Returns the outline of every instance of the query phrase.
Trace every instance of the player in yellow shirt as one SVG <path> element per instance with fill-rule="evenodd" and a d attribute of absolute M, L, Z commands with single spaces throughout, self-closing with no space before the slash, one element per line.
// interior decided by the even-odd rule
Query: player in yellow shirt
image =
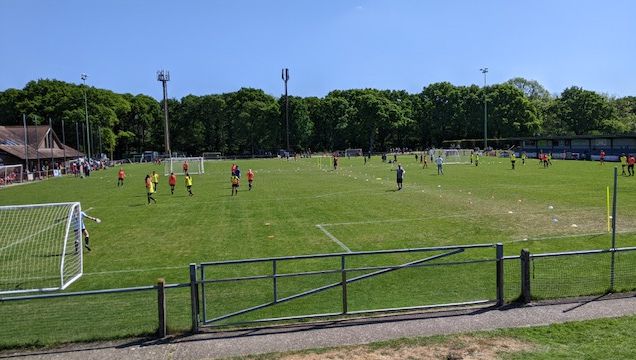
<path fill-rule="evenodd" d="M 155 191 L 157 191 L 158 190 L 159 174 L 157 174 L 154 170 L 152 173 L 152 180 L 154 187 Z"/>
<path fill-rule="evenodd" d="M 626 153 L 622 153 L 619 158 L 621 164 L 622 170 L 622 174 L 620 175 L 627 175 L 625 171 L 625 170 L 627 166 L 627 156 L 624 154 Z"/>
<path fill-rule="evenodd" d="M 191 175 L 190 177 L 189 173 L 186 173 L 185 178 L 185 183 L 187 190 L 189 194 L 189 196 L 193 196 L 193 194 L 191 190 L 193 181 L 192 180 Z"/>
<path fill-rule="evenodd" d="M 236 195 L 234 194 L 238 195 L 238 189 L 240 185 L 240 178 L 237 176 L 235 175 L 231 177 L 232 192 L 232 196 Z"/>
<path fill-rule="evenodd" d="M 146 175 L 145 181 L 145 185 L 147 190 L 147 194 L 148 204 L 150 204 L 151 200 L 156 204 L 156 201 L 152 195 L 154 194 L 155 190 L 153 182 L 152 183 L 150 175 Z"/>

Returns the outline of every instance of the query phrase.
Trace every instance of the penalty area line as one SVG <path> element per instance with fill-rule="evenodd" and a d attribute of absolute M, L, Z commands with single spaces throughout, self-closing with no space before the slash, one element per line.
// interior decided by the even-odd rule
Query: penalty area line
<path fill-rule="evenodd" d="M 129 269 L 116 270 L 96 272 L 86 273 L 82 274 L 85 276 L 98 275 L 103 275 L 123 273 L 128 273 L 145 272 L 163 270 L 186 269 L 188 268 L 188 264 L 184 266 L 173 266 L 169 267 L 151 268 Z"/>
<path fill-rule="evenodd" d="M 314 225 L 319 229 L 328 237 L 333 241 L 343 248 L 346 252 L 352 252 L 352 250 L 339 240 L 322 226 L 323 225 L 317 224 L 318 225 Z"/>
<path fill-rule="evenodd" d="M 611 235 L 611 233 L 605 232 L 595 232 L 591 233 L 571 234 L 550 236 L 534 237 L 535 238 L 530 237 L 523 239 L 517 239 L 501 242 L 505 244 L 534 241 L 562 240 L 563 239 L 576 238 L 597 236 L 606 235 Z M 636 233 L 636 231 L 632 230 L 625 230 L 623 231 L 617 231 L 616 234 L 631 234 Z"/>

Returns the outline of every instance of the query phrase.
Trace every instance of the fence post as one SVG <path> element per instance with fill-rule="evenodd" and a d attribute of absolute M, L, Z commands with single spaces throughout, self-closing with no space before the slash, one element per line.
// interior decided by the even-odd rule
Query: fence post
<path fill-rule="evenodd" d="M 167 334 L 167 325 L 166 316 L 167 318 L 166 309 L 165 284 L 165 279 L 159 278 L 157 283 L 158 305 L 158 320 L 159 325 L 158 330 L 158 336 L 163 339 Z"/>
<path fill-rule="evenodd" d="M 531 292 L 530 269 L 530 253 L 528 249 L 522 249 L 520 254 L 521 274 L 521 285 L 522 299 L 523 303 L 529 303 L 531 300 Z"/>
<path fill-rule="evenodd" d="M 199 317 L 198 290 L 197 278 L 196 271 L 196 264 L 192 263 L 189 265 L 190 281 L 191 303 L 191 310 L 192 318 L 191 331 L 194 333 L 198 333 Z"/>
<path fill-rule="evenodd" d="M 502 306 L 504 303 L 504 276 L 503 243 L 496 243 L 496 265 L 497 297 L 497 301 L 496 306 Z"/>
<path fill-rule="evenodd" d="M 277 262 L 275 259 L 272 261 L 272 265 L 273 291 L 273 302 L 276 303 L 278 299 L 277 280 Z"/>
<path fill-rule="evenodd" d="M 345 255 L 341 255 L 341 273 L 342 295 L 342 312 L 343 314 L 347 314 L 348 310 L 347 287 L 347 280 Z"/>
<path fill-rule="evenodd" d="M 614 185 L 612 207 L 612 228 L 611 249 L 612 247 L 611 253 L 610 276 L 610 292 L 614 292 L 615 280 L 615 259 L 616 237 L 616 217 L 617 187 L 617 177 L 618 179 L 617 167 L 614 167 Z"/>

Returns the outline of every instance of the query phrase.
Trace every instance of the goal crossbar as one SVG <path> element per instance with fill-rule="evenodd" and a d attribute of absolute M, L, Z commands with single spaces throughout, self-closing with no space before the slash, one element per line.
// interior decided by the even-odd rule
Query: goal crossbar
<path fill-rule="evenodd" d="M 164 175 L 167 176 L 173 173 L 176 175 L 185 175 L 186 171 L 184 165 L 187 165 L 187 172 L 192 175 L 193 174 L 204 174 L 204 157 L 173 157 L 165 160 Z"/>

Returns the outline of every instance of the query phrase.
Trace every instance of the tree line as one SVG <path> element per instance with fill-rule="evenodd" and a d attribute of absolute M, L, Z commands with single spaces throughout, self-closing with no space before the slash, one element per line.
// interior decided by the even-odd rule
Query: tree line
<path fill-rule="evenodd" d="M 443 141 L 462 139 L 482 139 L 484 135 L 484 98 L 488 109 L 488 138 L 597 134 L 623 134 L 636 132 L 636 96 L 617 98 L 572 86 L 553 96 L 536 81 L 514 78 L 504 83 L 483 87 L 475 86 L 457 86 L 447 82 L 433 83 L 414 94 L 401 90 L 358 89 L 333 91 L 321 98 L 289 96 L 289 142 L 292 151 L 329 151 L 348 148 L 381 151 L 395 147 L 418 149 L 443 146 Z M 100 150 L 117 158 L 148 150 L 162 151 L 164 147 L 164 122 L 161 102 L 147 95 L 120 94 L 107 90 L 55 80 L 43 79 L 29 82 L 23 89 L 8 89 L 0 93 L 0 125 L 21 125 L 24 113 L 29 124 L 48 124 L 50 118 L 57 135 L 65 134 L 67 144 L 85 151 L 85 144 L 90 143 L 95 154 Z M 259 89 L 243 88 L 235 92 L 199 96 L 191 95 L 168 101 L 172 150 L 193 155 L 209 152 L 256 155 L 275 152 L 286 147 L 285 98 L 272 96 Z M 85 122 L 84 93 L 87 97 L 91 140 L 86 142 L 84 127 Z"/>

